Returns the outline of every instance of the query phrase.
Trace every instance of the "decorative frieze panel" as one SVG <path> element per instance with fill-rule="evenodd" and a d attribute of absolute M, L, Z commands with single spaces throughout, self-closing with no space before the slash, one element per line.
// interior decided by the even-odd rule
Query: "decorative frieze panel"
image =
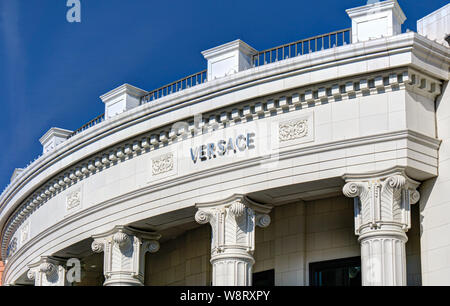
<path fill-rule="evenodd" d="M 178 173 L 178 166 L 177 151 L 169 151 L 169 152 L 162 154 L 150 159 L 150 170 L 149 181 L 152 182 L 167 178 L 167 177 L 175 175 Z"/>
<path fill-rule="evenodd" d="M 302 138 L 308 135 L 308 122 L 307 118 L 302 120 L 292 120 L 285 122 L 280 123 L 279 126 L 279 141 L 282 142 L 298 139 Z"/>
<path fill-rule="evenodd" d="M 29 238 L 30 236 L 30 222 L 28 221 L 23 224 L 21 229 L 20 232 L 20 242 L 22 246 Z"/>
<path fill-rule="evenodd" d="M 174 154 L 172 153 L 167 153 L 156 158 L 152 159 L 152 173 L 153 175 L 157 175 L 168 172 L 172 171 L 174 168 Z"/>
<path fill-rule="evenodd" d="M 271 139 L 271 145 L 272 149 L 277 150 L 281 148 L 305 143 L 314 141 L 314 110 L 305 110 L 300 113 L 295 113 L 285 114 L 282 120 L 275 120 L 272 124 L 271 131 L 274 131 L 275 135 Z"/>
<path fill-rule="evenodd" d="M 81 189 L 77 189 L 77 190 L 70 192 L 66 197 L 66 211 L 69 213 L 76 210 L 80 209 L 82 204 L 82 194 Z"/>

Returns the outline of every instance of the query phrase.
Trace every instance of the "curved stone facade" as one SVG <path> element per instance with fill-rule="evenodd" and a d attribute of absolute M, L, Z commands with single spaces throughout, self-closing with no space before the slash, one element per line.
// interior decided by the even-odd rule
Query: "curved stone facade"
<path fill-rule="evenodd" d="M 418 234 L 433 231 L 418 215 L 433 214 L 423 207 L 434 206 L 434 193 L 447 194 L 430 186 L 430 182 L 439 181 L 445 186 L 446 139 L 450 48 L 416 33 L 398 31 L 405 17 L 396 0 L 347 10 L 352 22 L 351 43 L 312 51 L 265 64 L 255 64 L 254 59 L 261 53 L 239 40 L 202 52 L 208 62 L 207 79 L 154 99 L 147 91 L 125 84 L 100 97 L 105 104 L 105 115 L 76 132 L 53 128 L 42 137 L 43 155 L 27 167 L 16 171 L 10 184 L 0 196 L 1 259 L 5 261 L 4 284 L 67 285 L 252 285 L 253 273 L 274 269 L 275 285 L 309 285 L 310 264 L 320 261 L 361 256 L 362 285 L 394 285 L 448 283 L 448 278 L 438 276 L 423 262 L 433 254 L 428 237 Z M 387 21 L 385 34 L 360 25 L 371 12 L 377 12 L 379 20 L 371 19 L 374 25 Z M 387 265 L 395 265 L 395 269 L 387 271 Z"/>

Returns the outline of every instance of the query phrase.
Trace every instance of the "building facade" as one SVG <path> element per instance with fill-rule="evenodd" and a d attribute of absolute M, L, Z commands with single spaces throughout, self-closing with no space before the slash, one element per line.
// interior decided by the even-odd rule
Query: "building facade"
<path fill-rule="evenodd" d="M 418 21 L 418 32 L 402 32 L 401 27 L 406 17 L 396 0 L 389 0 L 346 10 L 353 25 L 349 28 L 258 52 L 240 39 L 202 52 L 208 65 L 206 70 L 150 92 L 125 84 L 101 96 L 106 112 L 76 131 L 52 128 L 41 139 L 43 154 L 25 168 L 16 170 L 0 199 L 1 258 L 5 264 L 2 280 L 3 285 L 66 286 L 97 285 L 450 285 L 450 91 L 448 87 L 450 60 L 450 4 Z"/>

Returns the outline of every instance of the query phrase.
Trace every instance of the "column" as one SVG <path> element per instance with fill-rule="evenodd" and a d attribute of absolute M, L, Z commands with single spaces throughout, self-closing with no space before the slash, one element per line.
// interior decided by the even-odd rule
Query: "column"
<path fill-rule="evenodd" d="M 419 193 L 416 189 L 420 183 L 409 178 L 402 170 L 395 169 L 384 173 L 364 175 L 349 175 L 343 176 L 347 183 L 342 190 L 345 196 L 355 198 L 355 232 L 361 245 L 362 281 L 363 286 L 406 286 L 406 262 L 405 245 L 407 241 L 406 233 L 411 226 L 410 213 L 410 205 L 417 203 L 420 197 Z"/>
<path fill-rule="evenodd" d="M 223 201 L 195 205 L 198 209 L 194 219 L 201 224 L 209 223 L 212 229 L 211 250 L 212 278 L 213 286 L 250 286 L 252 283 L 252 267 L 254 263 L 253 255 L 255 246 L 255 226 L 266 227 L 270 224 L 270 217 L 268 214 L 272 207 L 258 204 L 241 195 L 236 195 Z"/>
<path fill-rule="evenodd" d="M 160 246 L 158 240 L 161 235 L 151 232 L 144 232 L 130 227 L 122 226 L 117 226 L 112 230 L 100 235 L 93 236 L 92 250 L 97 253 L 104 252 L 104 273 L 105 279 L 104 286 L 143 286 L 144 282 L 145 266 L 145 255 L 147 252 L 154 253 L 158 251 Z"/>
<path fill-rule="evenodd" d="M 42 256 L 40 260 L 36 263 L 29 265 L 29 271 L 27 272 L 27 276 L 30 280 L 34 280 L 36 286 L 65 286 L 69 285 L 66 279 L 66 270 L 64 266 L 64 260 L 54 257 L 46 256 Z"/>

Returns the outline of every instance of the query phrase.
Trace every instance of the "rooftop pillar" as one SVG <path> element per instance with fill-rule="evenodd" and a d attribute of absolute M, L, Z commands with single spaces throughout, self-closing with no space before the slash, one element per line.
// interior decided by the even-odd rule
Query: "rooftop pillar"
<path fill-rule="evenodd" d="M 346 10 L 347 13 L 352 21 L 352 43 L 355 43 L 383 37 L 387 37 L 401 34 L 401 26 L 406 19 L 406 17 L 396 0 L 389 0 L 385 1 L 370 3 L 371 1 L 367 5 Z"/>
<path fill-rule="evenodd" d="M 67 139 L 67 137 L 71 135 L 73 131 L 53 127 L 44 134 L 39 140 L 43 147 L 43 154 L 47 153 L 52 150 L 58 145 L 63 142 Z"/>
<path fill-rule="evenodd" d="M 146 91 L 128 84 L 124 84 L 99 97 L 105 105 L 105 120 L 106 120 L 124 112 L 140 105 L 140 98 L 148 92 Z"/>
<path fill-rule="evenodd" d="M 248 45 L 239 39 L 201 52 L 207 61 L 207 80 L 209 81 L 239 72 L 248 69 L 252 67 L 252 55 L 257 54 L 256 50 Z"/>

